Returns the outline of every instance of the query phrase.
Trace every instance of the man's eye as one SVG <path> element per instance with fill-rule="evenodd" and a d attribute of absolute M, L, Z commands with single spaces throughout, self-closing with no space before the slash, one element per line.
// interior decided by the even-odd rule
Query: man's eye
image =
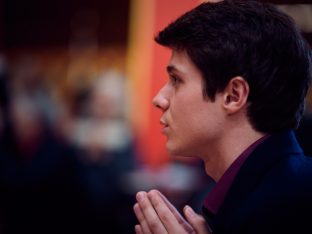
<path fill-rule="evenodd" d="M 173 85 L 177 85 L 178 84 L 180 80 L 176 77 L 174 76 L 170 76 L 170 80 Z"/>

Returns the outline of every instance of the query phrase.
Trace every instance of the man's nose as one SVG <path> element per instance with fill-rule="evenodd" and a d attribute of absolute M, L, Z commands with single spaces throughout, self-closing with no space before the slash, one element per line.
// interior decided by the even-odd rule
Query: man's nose
<path fill-rule="evenodd" d="M 164 92 L 164 88 L 162 88 L 155 97 L 154 97 L 152 102 L 154 106 L 162 110 L 162 111 L 166 111 L 164 110 L 168 109 L 169 105 L 169 100 L 167 96 L 166 96 Z"/>

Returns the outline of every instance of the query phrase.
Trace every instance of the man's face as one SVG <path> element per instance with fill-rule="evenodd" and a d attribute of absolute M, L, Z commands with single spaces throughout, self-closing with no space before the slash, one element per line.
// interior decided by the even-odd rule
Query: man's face
<path fill-rule="evenodd" d="M 223 130 L 224 112 L 221 104 L 223 99 L 222 95 L 217 93 L 214 102 L 204 99 L 202 90 L 203 80 L 200 72 L 190 59 L 185 51 L 173 51 L 167 69 L 169 77 L 168 81 L 154 98 L 153 102 L 155 106 L 161 109 L 163 113 L 160 121 L 163 126 L 162 132 L 167 138 L 166 146 L 169 152 L 174 155 L 197 156 L 201 156 L 208 153 L 211 148 L 217 146 Z"/>

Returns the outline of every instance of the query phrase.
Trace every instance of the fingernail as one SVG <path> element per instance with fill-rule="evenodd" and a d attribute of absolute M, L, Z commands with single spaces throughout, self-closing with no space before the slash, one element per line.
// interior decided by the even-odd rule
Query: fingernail
<path fill-rule="evenodd" d="M 135 225 L 135 233 L 140 233 L 140 225 Z"/>
<path fill-rule="evenodd" d="M 139 207 L 138 203 L 134 203 L 136 204 L 133 206 L 134 211 L 137 211 L 138 209 L 138 205 Z"/>
<path fill-rule="evenodd" d="M 137 197 L 136 195 L 137 201 L 139 201 L 139 202 L 143 200 L 143 194 L 144 193 L 141 192 L 137 193 Z"/>
<path fill-rule="evenodd" d="M 190 217 L 192 217 L 196 214 L 195 213 L 191 207 L 190 206 L 186 206 L 186 215 Z"/>

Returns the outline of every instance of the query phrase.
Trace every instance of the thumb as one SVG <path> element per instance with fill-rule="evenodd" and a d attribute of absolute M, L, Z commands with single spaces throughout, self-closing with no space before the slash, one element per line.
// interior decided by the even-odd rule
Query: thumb
<path fill-rule="evenodd" d="M 197 234 L 211 234 L 212 232 L 208 224 L 202 216 L 194 212 L 194 210 L 188 205 L 184 207 L 184 214 L 187 220 L 195 230 Z"/>

